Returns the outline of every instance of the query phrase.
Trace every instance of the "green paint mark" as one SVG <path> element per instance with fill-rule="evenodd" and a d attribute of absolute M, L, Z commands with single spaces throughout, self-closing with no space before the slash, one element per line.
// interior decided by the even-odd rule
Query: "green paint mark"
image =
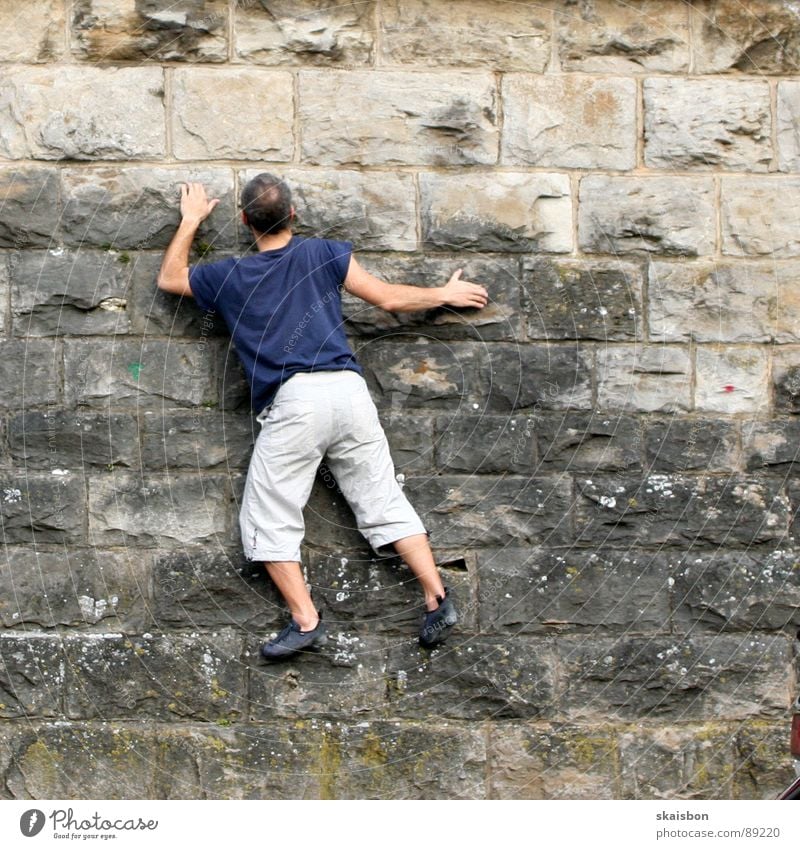
<path fill-rule="evenodd" d="M 143 367 L 143 364 L 138 362 L 133 362 L 128 365 L 127 369 L 131 375 L 134 380 L 138 380 L 140 376 L 141 371 Z"/>

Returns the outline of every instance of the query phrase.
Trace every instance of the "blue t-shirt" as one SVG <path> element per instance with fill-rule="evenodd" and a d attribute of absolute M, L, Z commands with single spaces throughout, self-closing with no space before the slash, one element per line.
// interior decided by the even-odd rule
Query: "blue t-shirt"
<path fill-rule="evenodd" d="M 341 308 L 341 287 L 346 276 L 352 251 L 352 243 L 294 236 L 283 248 L 191 267 L 189 276 L 192 292 L 200 308 L 220 313 L 227 326 L 251 387 L 252 409 L 258 413 L 271 403 L 281 384 L 295 373 L 302 372 L 350 369 L 363 374 L 345 337 Z"/>

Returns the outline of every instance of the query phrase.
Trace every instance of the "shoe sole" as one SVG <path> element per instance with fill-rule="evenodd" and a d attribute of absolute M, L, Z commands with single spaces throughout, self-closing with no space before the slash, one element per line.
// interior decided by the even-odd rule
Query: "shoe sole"
<path fill-rule="evenodd" d="M 298 655 L 305 653 L 313 653 L 327 644 L 329 639 L 327 633 L 315 638 L 312 643 L 305 647 L 289 651 L 284 654 L 278 655 L 268 655 L 263 652 L 263 646 L 259 653 L 261 659 L 270 662 L 276 662 L 290 659 Z"/>

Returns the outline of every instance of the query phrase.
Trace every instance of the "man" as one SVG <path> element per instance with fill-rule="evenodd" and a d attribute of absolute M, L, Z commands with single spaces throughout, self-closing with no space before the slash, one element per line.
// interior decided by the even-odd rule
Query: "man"
<path fill-rule="evenodd" d="M 341 287 L 367 302 L 391 312 L 411 312 L 441 306 L 483 308 L 489 299 L 484 287 L 460 279 L 459 269 L 443 287 L 431 288 L 386 283 L 364 271 L 352 255 L 352 243 L 297 237 L 290 227 L 295 215 L 288 186 L 272 174 L 260 174 L 241 192 L 242 220 L 252 232 L 257 252 L 244 257 L 189 267 L 189 252 L 199 224 L 212 213 L 219 200 L 208 198 L 202 184 L 188 183 L 181 188 L 181 223 L 165 254 L 158 278 L 159 289 L 183 296 L 193 296 L 201 308 L 222 314 L 250 383 L 252 405 L 261 425 L 248 472 L 240 515 L 242 539 L 247 559 L 262 561 L 290 609 L 291 621 L 276 638 L 262 646 L 261 654 L 269 660 L 280 659 L 325 643 L 325 629 L 306 586 L 300 566 L 300 546 L 304 533 L 302 512 L 310 493 L 317 468 L 323 457 L 355 515 L 359 529 L 375 551 L 395 549 L 421 583 L 426 602 L 419 642 L 428 649 L 441 643 L 458 618 L 449 590 L 443 586 L 429 545 L 427 531 L 397 484 L 388 445 L 360 368 L 344 334 L 341 307 Z"/>

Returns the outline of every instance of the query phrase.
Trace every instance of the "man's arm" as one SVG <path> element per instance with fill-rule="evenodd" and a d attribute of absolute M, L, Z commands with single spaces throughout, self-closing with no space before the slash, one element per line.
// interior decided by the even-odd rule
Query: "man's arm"
<path fill-rule="evenodd" d="M 157 279 L 158 288 L 171 293 L 191 297 L 192 293 L 189 282 L 189 253 L 197 231 L 200 225 L 219 203 L 218 199 L 208 200 L 204 187 L 199 183 L 186 183 L 181 188 L 181 207 L 182 220 L 165 253 Z"/>
<path fill-rule="evenodd" d="M 387 283 L 372 275 L 361 267 L 352 255 L 344 283 L 346 291 L 389 312 L 409 312 L 426 310 L 442 306 L 482 308 L 488 303 L 488 292 L 483 286 L 460 279 L 462 271 L 458 269 L 444 286 L 431 288 L 400 284 Z"/>

